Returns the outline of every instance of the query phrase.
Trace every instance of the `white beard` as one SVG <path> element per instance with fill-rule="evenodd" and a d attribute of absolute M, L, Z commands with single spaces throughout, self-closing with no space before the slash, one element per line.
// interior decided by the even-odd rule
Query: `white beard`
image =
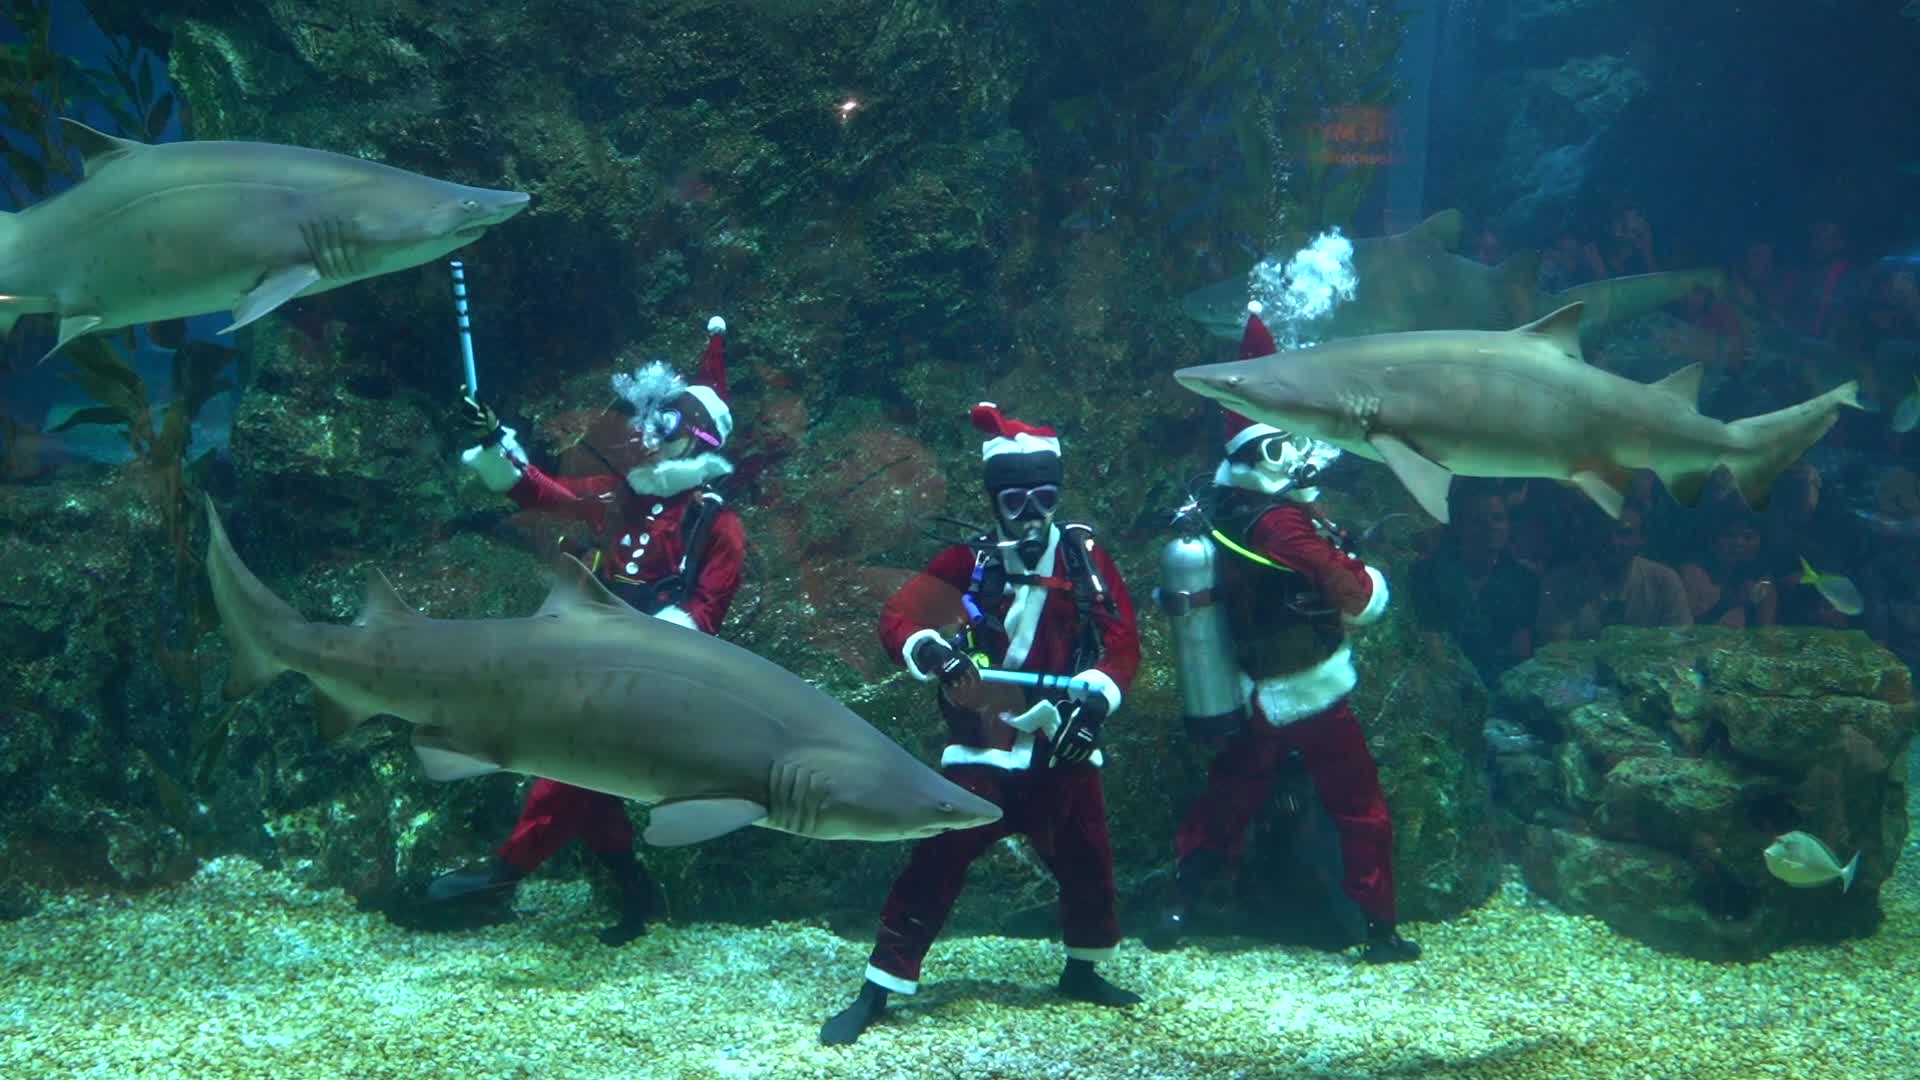
<path fill-rule="evenodd" d="M 693 457 L 660 461 L 648 466 L 630 470 L 625 478 L 630 488 L 638 494 L 664 497 L 681 493 L 731 473 L 734 466 L 719 453 L 707 452 Z"/>

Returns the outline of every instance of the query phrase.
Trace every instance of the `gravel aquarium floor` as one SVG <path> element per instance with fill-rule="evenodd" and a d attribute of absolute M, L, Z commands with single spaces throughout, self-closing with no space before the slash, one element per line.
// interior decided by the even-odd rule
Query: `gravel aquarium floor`
<path fill-rule="evenodd" d="M 67 899 L 0 928 L 0 1077 L 277 1077 L 837 1077 L 1702 1076 L 1889 1077 L 1920 1073 L 1920 915 L 1913 858 L 1883 896 L 1889 915 L 1881 935 L 1842 947 L 1794 951 L 1739 967 L 1670 958 L 1619 938 L 1593 920 L 1559 914 L 1511 882 L 1485 908 L 1455 923 L 1411 927 L 1428 951 L 1422 963 L 1374 970 L 1337 955 L 1216 942 L 1160 957 L 1129 941 L 1106 971 L 1148 1000 L 1128 1012 L 1073 1006 L 1050 994 L 1060 954 L 1044 941 L 955 937 L 937 946 L 924 987 L 851 1049 L 817 1046 L 818 1025 L 856 989 L 866 945 L 801 923 L 754 929 L 701 925 L 662 927 L 627 948 L 606 949 L 591 937 L 601 917 L 583 884 L 531 883 L 521 894 L 526 916 L 508 926 L 446 934 L 411 933 L 241 859 L 211 862 L 190 884 L 135 901 Z"/>

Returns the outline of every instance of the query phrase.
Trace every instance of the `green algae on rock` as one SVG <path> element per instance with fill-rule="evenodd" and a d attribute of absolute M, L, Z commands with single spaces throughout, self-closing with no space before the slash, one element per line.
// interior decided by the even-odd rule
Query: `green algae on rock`
<path fill-rule="evenodd" d="M 1711 958 L 1750 959 L 1796 943 L 1866 935 L 1880 926 L 1878 890 L 1901 854 L 1907 835 L 1907 758 L 1916 718 L 1908 669 L 1862 633 L 1810 629 L 1727 629 L 1643 630 L 1611 627 L 1599 641 L 1552 645 L 1502 679 L 1497 707 L 1513 737 L 1495 741 L 1494 779 L 1508 850 L 1536 889 L 1572 910 L 1596 914 L 1621 931 L 1670 950 Z M 1760 854 L 1776 835 L 1797 829 L 1819 836 L 1836 849 L 1861 852 L 1861 873 L 1851 890 L 1795 890 L 1768 875 Z"/>

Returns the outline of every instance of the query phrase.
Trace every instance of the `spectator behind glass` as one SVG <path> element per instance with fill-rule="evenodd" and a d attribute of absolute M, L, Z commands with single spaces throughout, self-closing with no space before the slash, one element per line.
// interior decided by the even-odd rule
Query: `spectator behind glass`
<path fill-rule="evenodd" d="M 1538 291 L 1550 295 L 1592 280 L 1588 261 L 1579 238 L 1570 228 L 1561 231 L 1540 257 L 1537 281 Z"/>
<path fill-rule="evenodd" d="M 1761 537 L 1758 525 L 1743 505 L 1722 504 L 1714 509 L 1715 520 L 1703 558 L 1683 564 L 1679 572 L 1687 591 L 1694 624 L 1741 628 L 1769 626 L 1776 622 L 1778 596 L 1760 560 Z"/>
<path fill-rule="evenodd" d="M 1810 226 L 1809 239 L 1810 265 L 1796 290 L 1790 324 L 1794 330 L 1809 337 L 1830 341 L 1847 341 L 1858 334 L 1864 287 L 1861 273 L 1849 253 L 1848 237 L 1843 225 L 1830 218 L 1817 220 Z"/>
<path fill-rule="evenodd" d="M 1804 459 L 1785 469 L 1774 482 L 1765 512 L 1761 516 L 1763 562 L 1771 577 L 1781 588 L 1777 620 L 1784 625 L 1849 626 L 1849 618 L 1832 607 L 1814 588 L 1800 586 L 1800 562 L 1803 557 L 1818 571 L 1852 575 L 1867 554 L 1864 538 L 1849 515 L 1834 502 L 1821 499 L 1824 483 L 1820 470 Z"/>
<path fill-rule="evenodd" d="M 1775 244 L 1770 241 L 1759 240 L 1748 243 L 1743 258 L 1732 274 L 1733 301 L 1754 318 L 1770 324 L 1780 324 L 1792 294 L 1791 284 L 1777 264 Z"/>
<path fill-rule="evenodd" d="M 1638 206 L 1633 204 L 1624 204 L 1615 214 L 1601 251 L 1609 277 L 1658 272 L 1660 268 L 1654 255 L 1650 224 Z"/>
<path fill-rule="evenodd" d="M 1597 536 L 1584 558 L 1549 572 L 1543 583 L 1536 643 L 1594 638 L 1608 625 L 1657 626 L 1687 626 L 1693 622 L 1684 583 L 1671 567 L 1639 555 L 1645 544 L 1642 512 L 1629 503 L 1616 521 L 1607 521 L 1595 507 L 1588 514 L 1596 518 L 1587 534 Z"/>
<path fill-rule="evenodd" d="M 1445 530 L 1438 551 L 1412 564 L 1408 594 L 1430 650 L 1438 648 L 1441 636 L 1451 636 L 1485 681 L 1491 687 L 1502 672 L 1530 656 L 1540 591 L 1539 576 L 1517 562 L 1509 551 L 1509 517 L 1505 499 L 1494 487 L 1456 479 L 1450 503 L 1451 524 Z"/>

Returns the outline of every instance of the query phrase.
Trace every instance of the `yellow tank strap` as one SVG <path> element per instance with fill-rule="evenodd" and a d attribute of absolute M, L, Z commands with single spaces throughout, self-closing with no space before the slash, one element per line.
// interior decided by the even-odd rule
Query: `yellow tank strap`
<path fill-rule="evenodd" d="M 1238 555 L 1255 563 L 1269 568 L 1286 572 L 1297 572 L 1292 568 L 1265 557 L 1237 543 L 1216 528 L 1210 531 L 1211 537 L 1224 547 Z"/>

